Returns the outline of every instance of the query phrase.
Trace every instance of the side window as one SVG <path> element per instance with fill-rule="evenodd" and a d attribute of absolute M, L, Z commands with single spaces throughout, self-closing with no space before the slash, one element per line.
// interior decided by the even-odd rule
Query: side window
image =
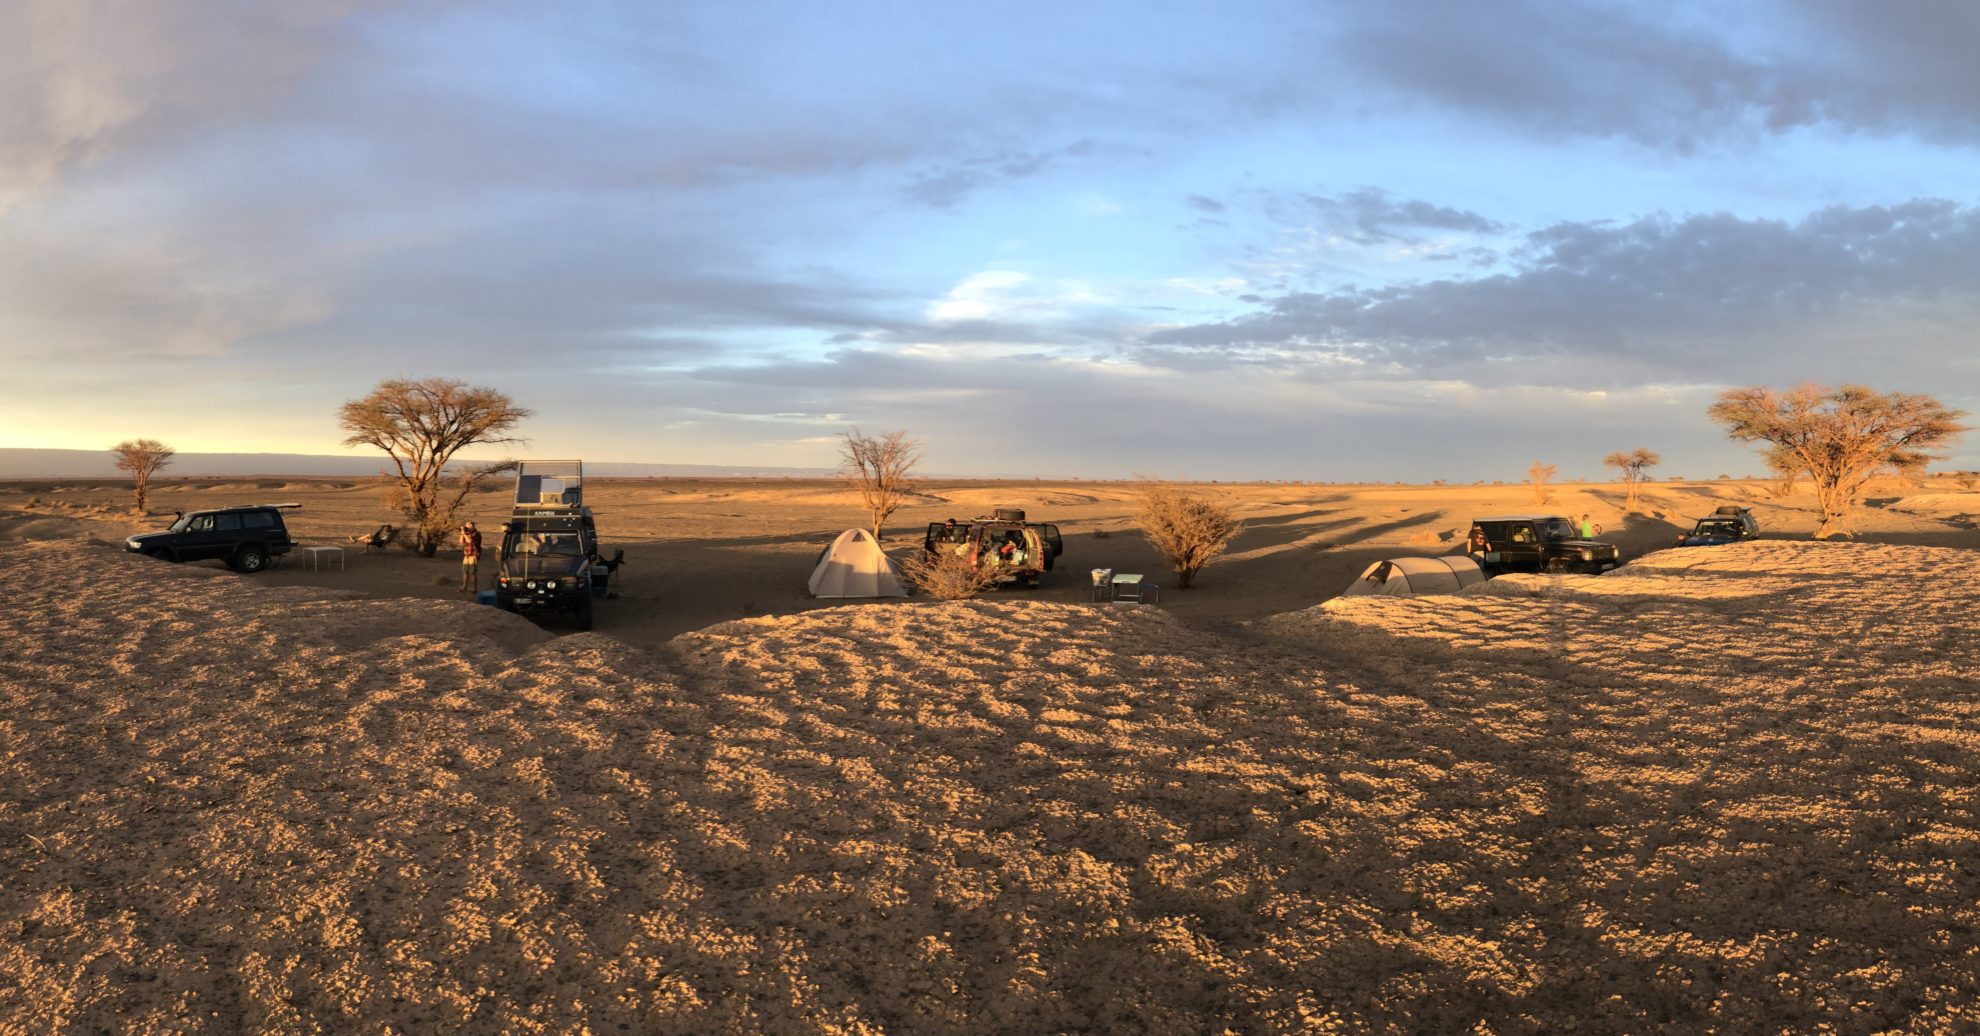
<path fill-rule="evenodd" d="M 214 515 L 202 515 L 194 518 L 188 525 L 188 531 L 207 532 L 214 530 Z"/>
<path fill-rule="evenodd" d="M 259 530 L 273 528 L 275 524 L 275 516 L 272 512 L 264 511 L 254 511 L 241 514 L 242 527 L 249 530 Z"/>
<path fill-rule="evenodd" d="M 215 517 L 215 530 L 221 532 L 238 532 L 241 526 L 240 515 L 236 514 L 222 514 Z"/>
<path fill-rule="evenodd" d="M 1513 526 L 1510 539 L 1514 544 L 1530 544 L 1535 542 L 1535 535 L 1531 525 L 1523 523 Z"/>

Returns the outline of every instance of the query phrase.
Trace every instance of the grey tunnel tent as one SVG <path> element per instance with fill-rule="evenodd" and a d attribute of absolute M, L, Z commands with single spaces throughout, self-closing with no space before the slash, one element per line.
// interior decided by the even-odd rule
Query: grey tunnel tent
<path fill-rule="evenodd" d="M 1341 596 L 1363 595 L 1411 596 L 1421 594 L 1450 593 L 1485 580 L 1485 575 L 1474 560 L 1466 556 L 1441 557 L 1405 557 L 1380 561 L 1371 565 L 1343 592 Z"/>
<path fill-rule="evenodd" d="M 822 553 L 808 583 L 809 593 L 818 598 L 906 597 L 907 593 L 893 564 L 866 529 L 849 529 L 842 533 Z"/>

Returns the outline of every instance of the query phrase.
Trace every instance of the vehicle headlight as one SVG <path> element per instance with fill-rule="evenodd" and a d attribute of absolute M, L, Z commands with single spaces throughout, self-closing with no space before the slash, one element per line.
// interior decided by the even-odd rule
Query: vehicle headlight
<path fill-rule="evenodd" d="M 1592 549 L 1585 549 L 1580 552 L 1580 556 L 1582 560 L 1594 560 L 1597 552 Z"/>
<path fill-rule="evenodd" d="M 534 581 L 530 581 L 526 584 L 526 588 L 533 590 L 537 588 L 537 583 Z"/>
<path fill-rule="evenodd" d="M 127 540 L 127 547 L 133 550 L 138 549 L 140 545 L 135 539 Z"/>

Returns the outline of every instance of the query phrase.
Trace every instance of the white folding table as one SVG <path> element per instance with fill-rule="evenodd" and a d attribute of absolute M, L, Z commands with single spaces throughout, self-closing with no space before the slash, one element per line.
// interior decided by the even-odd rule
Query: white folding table
<path fill-rule="evenodd" d="M 321 571 L 323 560 L 329 556 L 333 556 L 339 561 L 339 570 L 343 572 L 346 568 L 345 553 L 343 548 L 339 546 L 306 546 L 301 549 L 307 566 L 310 570 Z"/>

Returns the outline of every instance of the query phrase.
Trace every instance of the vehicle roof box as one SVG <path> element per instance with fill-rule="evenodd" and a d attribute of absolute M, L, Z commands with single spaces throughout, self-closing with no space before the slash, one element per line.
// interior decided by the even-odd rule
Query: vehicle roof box
<path fill-rule="evenodd" d="M 515 488 L 514 508 L 519 513 L 525 512 L 536 514 L 565 512 L 576 513 L 583 509 L 582 464 L 581 460 L 532 460 L 518 463 Z"/>
<path fill-rule="evenodd" d="M 1737 516 L 1750 511 L 1749 507 L 1737 505 L 1720 505 L 1715 510 L 1714 515 L 1732 517 Z"/>
<path fill-rule="evenodd" d="M 1026 519 L 1026 512 L 1018 508 L 997 508 L 992 510 L 991 520 L 1023 523 Z"/>

